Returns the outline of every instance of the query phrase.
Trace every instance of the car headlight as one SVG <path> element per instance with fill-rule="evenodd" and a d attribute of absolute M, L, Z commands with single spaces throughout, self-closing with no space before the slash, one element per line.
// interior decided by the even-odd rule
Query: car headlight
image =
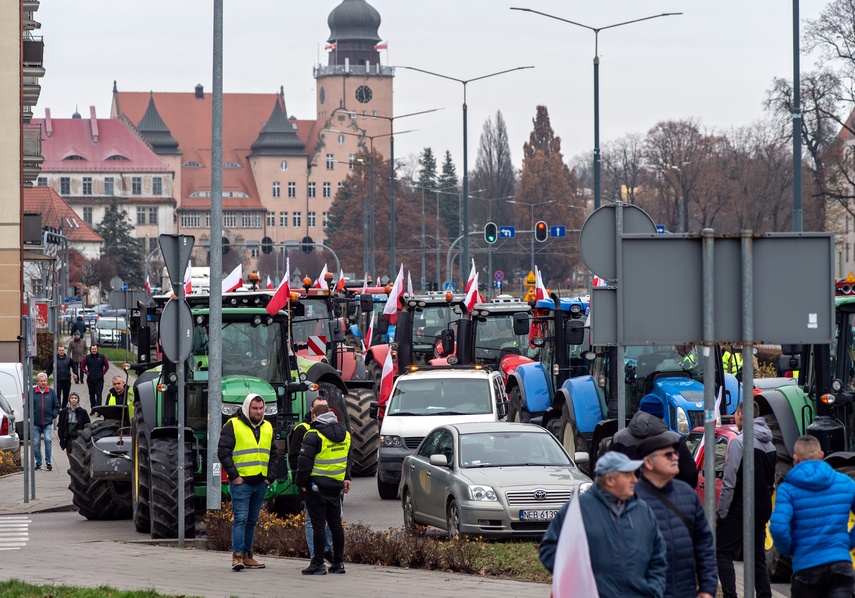
<path fill-rule="evenodd" d="M 677 408 L 677 432 L 681 434 L 685 435 L 689 434 L 690 430 L 689 424 L 687 416 L 685 412 L 682 408 Z"/>
<path fill-rule="evenodd" d="M 265 409 L 265 416 L 274 416 L 278 414 L 278 406 L 274 403 L 269 403 L 271 404 L 266 404 Z"/>
<path fill-rule="evenodd" d="M 402 447 L 402 440 L 400 436 L 396 435 L 380 435 L 380 442 L 381 446 L 392 447 Z"/>
<path fill-rule="evenodd" d="M 579 494 L 583 493 L 587 491 L 592 487 L 592 483 L 590 482 L 585 482 L 579 485 Z"/>
<path fill-rule="evenodd" d="M 468 486 L 470 500 L 494 502 L 497 501 L 497 496 L 494 490 L 490 486 L 474 485 Z"/>
<path fill-rule="evenodd" d="M 223 404 L 221 410 L 222 414 L 230 417 L 236 414 L 241 407 L 241 405 L 237 404 Z"/>

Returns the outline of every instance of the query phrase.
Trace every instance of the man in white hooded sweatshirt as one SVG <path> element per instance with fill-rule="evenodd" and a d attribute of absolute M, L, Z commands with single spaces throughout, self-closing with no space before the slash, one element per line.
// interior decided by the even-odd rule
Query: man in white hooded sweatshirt
<path fill-rule="evenodd" d="M 276 479 L 277 453 L 272 424 L 264 419 L 265 404 L 262 396 L 252 393 L 247 395 L 240 410 L 224 424 L 218 446 L 217 455 L 229 479 L 229 487 L 234 518 L 232 528 L 232 569 L 237 572 L 245 568 L 254 569 L 265 568 L 264 564 L 253 559 L 252 546 L 257 523 L 268 485 Z"/>

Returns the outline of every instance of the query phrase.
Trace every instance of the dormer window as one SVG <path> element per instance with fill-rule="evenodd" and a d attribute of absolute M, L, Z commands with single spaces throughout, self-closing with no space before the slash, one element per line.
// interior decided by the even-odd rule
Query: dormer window
<path fill-rule="evenodd" d="M 79 155 L 73 154 L 66 157 L 62 159 L 65 160 L 69 161 L 74 160 L 85 161 L 85 158 Z"/>
<path fill-rule="evenodd" d="M 228 161 L 230 162 L 224 162 L 223 164 L 223 168 L 227 168 L 231 169 L 242 168 L 242 167 L 239 163 L 232 161 Z"/>
<path fill-rule="evenodd" d="M 118 154 L 115 154 L 110 156 L 105 160 L 110 161 L 128 161 L 128 158 L 122 155 Z"/>
<path fill-rule="evenodd" d="M 182 164 L 182 168 L 203 168 L 203 166 L 201 163 L 194 161 L 189 161 Z"/>

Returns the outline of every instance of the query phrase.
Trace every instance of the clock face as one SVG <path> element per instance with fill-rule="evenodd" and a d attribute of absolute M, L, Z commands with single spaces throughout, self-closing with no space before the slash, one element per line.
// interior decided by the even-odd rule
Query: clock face
<path fill-rule="evenodd" d="M 321 87 L 319 91 L 319 100 L 321 104 L 324 104 L 325 100 L 325 91 L 324 87 Z"/>
<path fill-rule="evenodd" d="M 361 103 L 368 103 L 372 98 L 372 91 L 368 86 L 362 85 L 357 88 L 355 95 L 357 100 Z"/>

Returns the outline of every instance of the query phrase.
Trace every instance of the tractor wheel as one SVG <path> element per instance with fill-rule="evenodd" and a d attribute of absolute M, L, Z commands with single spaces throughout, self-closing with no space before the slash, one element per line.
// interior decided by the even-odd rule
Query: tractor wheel
<path fill-rule="evenodd" d="M 185 517 L 184 522 L 185 538 L 194 537 L 195 524 L 192 451 L 187 443 L 183 448 L 179 446 L 177 438 L 157 438 L 152 440 L 150 448 L 151 486 L 150 506 L 151 516 L 151 538 L 176 538 L 178 533 L 179 458 L 184 458 L 184 493 Z"/>
<path fill-rule="evenodd" d="M 376 397 L 379 397 L 380 393 L 382 374 L 382 365 L 376 361 L 374 361 L 368 366 L 367 373 L 368 379 L 373 381 L 373 392 Z"/>
<path fill-rule="evenodd" d="M 562 408 L 562 412 L 560 420 L 560 431 L 557 438 L 575 461 L 575 452 L 588 452 L 587 443 L 578 430 L 575 423 L 569 416 L 569 409 L 566 403 Z"/>
<path fill-rule="evenodd" d="M 132 483 L 132 516 L 136 531 L 140 533 L 150 533 L 151 529 L 150 508 L 150 497 L 151 477 L 149 455 L 149 442 L 145 430 L 142 408 L 138 407 L 135 412 L 132 424 L 132 434 L 134 445 Z"/>
<path fill-rule="evenodd" d="M 336 386 L 329 382 L 319 382 L 319 394 L 326 399 L 330 409 L 336 414 L 340 422 L 344 422 L 349 432 L 350 426 L 348 408 L 341 390 Z"/>
<path fill-rule="evenodd" d="M 119 435 L 120 422 L 116 420 L 99 420 L 87 425 L 73 442 L 68 472 L 70 477 L 69 487 L 73 496 L 73 503 L 77 508 L 79 513 L 90 520 L 107 520 L 126 519 L 131 517 L 132 512 L 130 484 L 122 481 L 100 480 L 91 478 L 90 469 L 94 441 L 104 437 Z"/>
<path fill-rule="evenodd" d="M 376 400 L 376 396 L 368 389 L 355 389 L 346 396 L 347 405 L 351 430 L 351 473 L 355 476 L 370 476 L 375 474 L 377 467 L 377 452 L 379 444 L 379 425 L 377 421 L 369 416 L 369 406 Z"/>
<path fill-rule="evenodd" d="M 522 404 L 521 392 L 519 386 L 514 386 L 511 391 L 509 399 L 509 408 L 507 422 L 524 423 L 529 423 L 531 417 L 530 413 Z"/>

